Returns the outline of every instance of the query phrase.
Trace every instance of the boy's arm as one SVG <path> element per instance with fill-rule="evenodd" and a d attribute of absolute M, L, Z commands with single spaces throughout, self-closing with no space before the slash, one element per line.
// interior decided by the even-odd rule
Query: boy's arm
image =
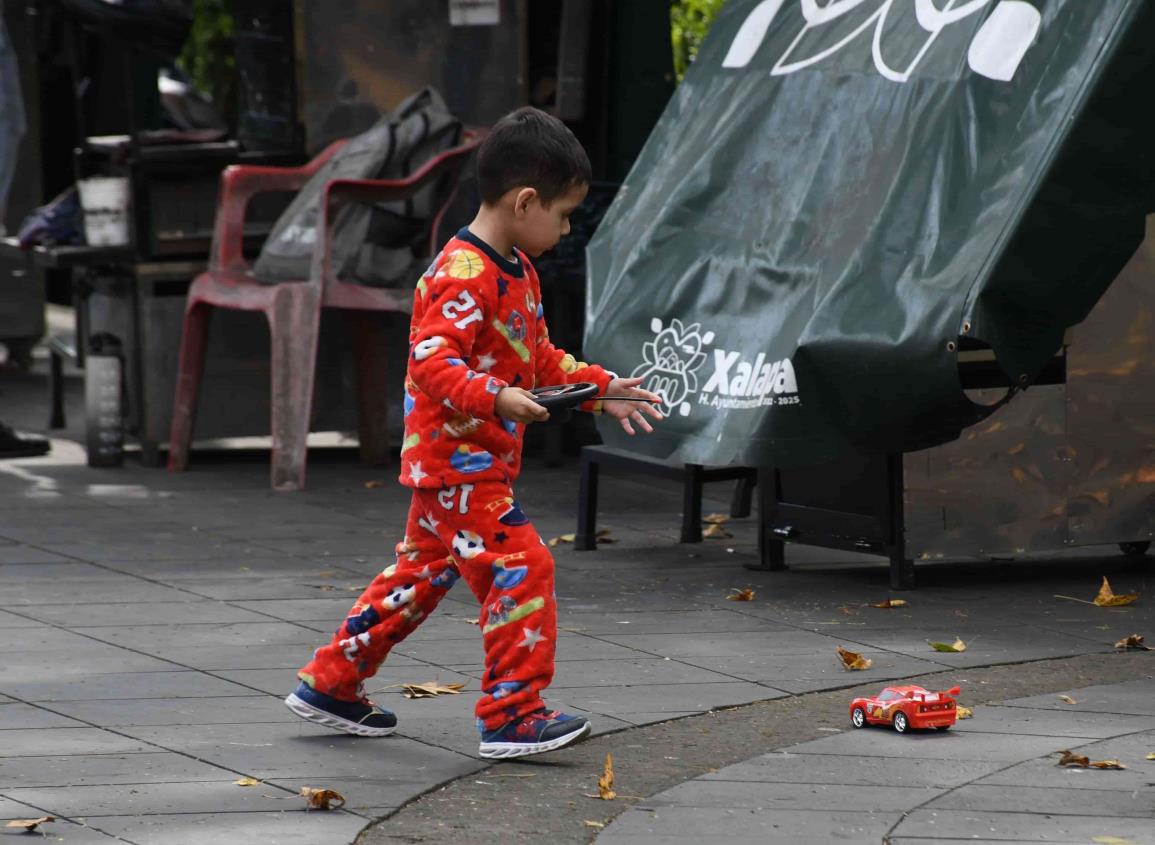
<path fill-rule="evenodd" d="M 610 382 L 617 376 L 602 367 L 578 361 L 570 354 L 554 346 L 550 340 L 544 316 L 538 318 L 537 348 L 535 358 L 535 374 L 537 386 L 543 386 L 584 382 L 597 384 L 599 397 L 606 395 Z M 583 403 L 582 410 L 599 412 L 601 408 L 601 399 Z"/>
<path fill-rule="evenodd" d="M 426 395 L 438 401 L 447 402 L 456 410 L 480 419 L 495 419 L 494 403 L 496 395 L 508 383 L 486 373 L 474 371 L 468 366 L 477 333 L 488 322 L 493 311 L 490 290 L 494 268 L 487 267 L 483 274 L 471 279 L 458 279 L 440 271 L 421 294 L 423 311 L 410 343 L 409 374 L 414 384 Z"/>

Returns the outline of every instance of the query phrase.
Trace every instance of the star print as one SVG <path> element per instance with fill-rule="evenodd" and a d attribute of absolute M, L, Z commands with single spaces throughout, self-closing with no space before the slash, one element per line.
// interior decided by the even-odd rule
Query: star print
<path fill-rule="evenodd" d="M 548 642 L 548 638 L 541 635 L 541 628 L 531 629 L 523 627 L 523 631 L 525 638 L 519 643 L 519 647 L 527 647 L 531 654 L 535 649 L 537 644 L 541 642 Z"/>
<path fill-rule="evenodd" d="M 417 573 L 416 578 L 420 580 L 426 580 L 430 578 L 432 574 L 431 568 L 428 564 L 421 570 Z"/>
<path fill-rule="evenodd" d="M 498 292 L 499 297 L 506 295 L 509 284 L 509 281 L 504 278 L 499 276 L 497 280 Z"/>
<path fill-rule="evenodd" d="M 522 377 L 520 373 L 515 375 L 515 377 L 511 384 L 515 386 L 522 382 Z"/>
<path fill-rule="evenodd" d="M 498 531 L 494 536 L 494 542 L 497 544 L 501 544 L 505 542 L 509 539 L 507 534 L 502 531 Z"/>
<path fill-rule="evenodd" d="M 429 476 L 422 469 L 420 461 L 410 464 L 409 478 L 415 483 L 420 484 L 421 480 Z"/>
<path fill-rule="evenodd" d="M 516 457 L 514 452 L 508 452 L 499 456 L 500 460 L 506 464 L 512 464 L 515 460 Z"/>
<path fill-rule="evenodd" d="M 478 365 L 477 369 L 483 372 L 488 372 L 497 362 L 498 359 L 487 353 L 482 355 L 478 359 Z"/>

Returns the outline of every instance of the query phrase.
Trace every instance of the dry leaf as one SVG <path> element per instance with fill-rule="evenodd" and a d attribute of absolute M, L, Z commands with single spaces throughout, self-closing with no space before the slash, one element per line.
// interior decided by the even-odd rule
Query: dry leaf
<path fill-rule="evenodd" d="M 600 830 L 606 828 L 606 823 L 598 821 L 592 820 L 583 820 L 583 825 Z"/>
<path fill-rule="evenodd" d="M 703 538 L 709 538 L 720 539 L 729 538 L 733 536 L 730 532 L 726 531 L 720 524 L 712 524 L 702 531 Z"/>
<path fill-rule="evenodd" d="M 261 781 L 251 777 L 243 777 L 233 782 L 236 785 L 246 787 L 256 786 L 261 784 Z"/>
<path fill-rule="evenodd" d="M 1102 585 L 1098 594 L 1093 602 L 1096 606 L 1105 607 L 1112 607 L 1130 605 L 1139 598 L 1139 594 L 1126 594 L 1118 595 L 1114 594 L 1106 577 L 1104 575 Z"/>
<path fill-rule="evenodd" d="M 611 536 L 611 530 L 607 528 L 596 531 L 595 540 L 600 543 L 613 543 L 618 541 Z M 563 535 L 566 536 L 570 536 L 572 539 L 572 535 Z"/>
<path fill-rule="evenodd" d="M 971 718 L 973 715 L 973 710 L 962 705 L 956 704 L 956 717 L 961 720 Z"/>
<path fill-rule="evenodd" d="M 706 523 L 716 525 L 720 525 L 730 521 L 731 517 L 729 515 L 718 513 L 710 514 L 704 517 L 703 521 Z"/>
<path fill-rule="evenodd" d="M 380 488 L 385 486 L 385 482 L 378 480 L 369 480 L 364 482 L 364 489 L 375 489 Z"/>
<path fill-rule="evenodd" d="M 1092 842 L 1099 843 L 1099 845 L 1139 845 L 1134 840 L 1123 837 L 1118 837 L 1111 835 L 1101 835 L 1092 837 Z"/>
<path fill-rule="evenodd" d="M 837 650 L 845 668 L 851 670 L 864 670 L 869 669 L 872 665 L 872 660 L 864 657 L 860 654 L 846 649 L 839 646 Z"/>
<path fill-rule="evenodd" d="M 22 819 L 7 821 L 6 828 L 21 828 L 27 832 L 32 832 L 36 831 L 39 825 L 55 821 L 55 818 L 51 816 L 45 816 L 35 819 Z"/>
<path fill-rule="evenodd" d="M 571 533 L 569 534 L 565 534 L 552 538 L 548 542 L 548 546 L 553 548 L 562 543 L 569 544 L 575 542 L 575 534 Z"/>
<path fill-rule="evenodd" d="M 401 684 L 404 696 L 410 699 L 419 699 L 436 697 L 445 694 L 459 694 L 464 687 L 462 683 L 441 684 L 435 680 L 420 684 L 413 684 L 405 683 Z"/>
<path fill-rule="evenodd" d="M 1077 755 L 1068 750 L 1064 750 L 1060 752 L 1061 756 L 1057 765 L 1067 767 L 1076 767 L 1087 768 L 1090 764 L 1089 758 L 1082 755 Z"/>
<path fill-rule="evenodd" d="M 1150 650 L 1155 650 L 1155 649 L 1145 644 L 1143 635 L 1132 634 L 1116 642 L 1114 648 L 1124 650 L 1129 649 Z"/>
<path fill-rule="evenodd" d="M 605 760 L 603 773 L 598 781 L 598 787 L 599 797 L 603 800 L 609 801 L 616 799 L 616 793 L 613 788 L 614 786 L 614 775 L 612 755 L 608 751 Z"/>
<path fill-rule="evenodd" d="M 907 601 L 900 599 L 888 599 L 884 601 L 870 605 L 875 608 L 886 609 L 890 609 L 899 607 L 903 607 L 907 605 Z"/>
<path fill-rule="evenodd" d="M 851 606 L 841 606 L 839 609 L 840 612 L 846 615 L 856 615 L 856 610 Z"/>
<path fill-rule="evenodd" d="M 967 647 L 965 643 L 961 639 L 956 637 L 956 641 L 952 644 L 937 642 L 929 642 L 929 644 L 936 652 L 957 653 L 965 651 Z"/>
<path fill-rule="evenodd" d="M 731 588 L 730 592 L 726 597 L 727 600 L 736 601 L 752 601 L 755 596 L 755 590 L 752 588 L 739 589 L 741 588 Z"/>
<path fill-rule="evenodd" d="M 1077 701 L 1071 697 L 1064 694 L 1062 694 L 1057 696 L 1059 700 L 1060 700 L 1069 705 L 1076 705 Z"/>
<path fill-rule="evenodd" d="M 1097 761 L 1090 761 L 1088 765 L 1092 768 L 1106 770 L 1125 770 L 1127 767 L 1117 760 L 1113 759 Z"/>
<path fill-rule="evenodd" d="M 345 798 L 335 790 L 322 788 L 302 787 L 299 794 L 306 800 L 309 809 L 333 810 L 342 808 L 345 803 Z"/>
<path fill-rule="evenodd" d="M 1155 752 L 1151 752 L 1146 755 L 1146 759 L 1149 760 L 1155 760 Z"/>

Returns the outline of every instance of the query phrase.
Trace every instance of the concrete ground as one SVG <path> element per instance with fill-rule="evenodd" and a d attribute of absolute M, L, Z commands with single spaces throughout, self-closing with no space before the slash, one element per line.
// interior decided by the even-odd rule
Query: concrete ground
<path fill-rule="evenodd" d="M 732 841 L 923 841 L 945 839 L 1095 841 L 1155 842 L 1152 795 L 1155 712 L 1149 702 L 1154 654 L 1115 654 L 1116 639 L 1153 632 L 1149 564 L 1127 563 L 1113 552 L 1035 563 L 953 563 L 925 566 L 906 607 L 884 611 L 867 606 L 890 596 L 883 561 L 803 548 L 789 549 L 790 573 L 753 573 L 740 566 L 755 559 L 752 520 L 730 522 L 731 537 L 686 547 L 676 543 L 680 490 L 648 480 L 606 479 L 599 509 L 616 542 L 590 554 L 558 546 L 559 665 L 549 704 L 591 716 L 599 735 L 582 746 L 530 762 L 492 765 L 479 759 L 471 713 L 482 657 L 473 597 L 460 586 L 368 685 L 401 720 L 397 736 L 376 740 L 347 737 L 298 721 L 279 703 L 311 649 L 329 637 L 364 584 L 390 560 L 408 497 L 393 482 L 396 470 L 364 468 L 342 452 L 315 453 L 307 492 L 274 496 L 264 455 L 195 455 L 191 472 L 177 476 L 131 463 L 118 470 L 90 470 L 75 442 L 58 440 L 49 458 L 0 463 L 0 820 L 56 816 L 44 829 L 58 841 L 307 843 L 449 841 L 695 841 L 721 835 Z M 978 705 L 974 719 L 945 735 L 903 738 L 881 729 L 850 732 L 844 718 L 849 686 L 925 675 L 964 686 L 963 702 Z M 546 538 L 574 530 L 575 467 L 550 470 L 532 461 L 518 495 Z M 31 428 L 47 413 L 39 386 L 31 377 L 2 376 L 0 418 Z M 1092 756 L 1126 757 L 1127 771 L 1068 772 L 1053 767 L 1053 751 L 1087 746 Z M 1104 574 L 1118 591 L 1144 593 L 1131 607 L 1107 609 L 1056 599 L 1055 594 L 1092 598 Z M 338 812 L 307 811 L 297 792 L 304 786 L 337 789 L 348 801 Z M 619 800 L 591 799 L 606 750 L 618 758 Z M 398 684 L 429 681 L 464 683 L 464 694 L 405 700 Z M 875 661 L 867 672 L 846 672 L 835 657 L 838 645 L 861 652 Z M 936 653 L 926 642 L 959 637 L 970 646 L 961 654 Z M 713 489 L 704 512 L 725 510 L 729 490 Z M 754 588 L 752 602 L 727 601 L 731 588 Z"/>

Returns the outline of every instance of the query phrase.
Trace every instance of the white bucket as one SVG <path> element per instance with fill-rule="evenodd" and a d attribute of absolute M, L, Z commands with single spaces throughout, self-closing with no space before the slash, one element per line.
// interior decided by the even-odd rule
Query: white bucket
<path fill-rule="evenodd" d="M 84 214 L 84 229 L 87 243 L 92 246 L 121 246 L 129 244 L 129 179 L 121 177 L 96 177 L 77 181 L 81 204 Z"/>

